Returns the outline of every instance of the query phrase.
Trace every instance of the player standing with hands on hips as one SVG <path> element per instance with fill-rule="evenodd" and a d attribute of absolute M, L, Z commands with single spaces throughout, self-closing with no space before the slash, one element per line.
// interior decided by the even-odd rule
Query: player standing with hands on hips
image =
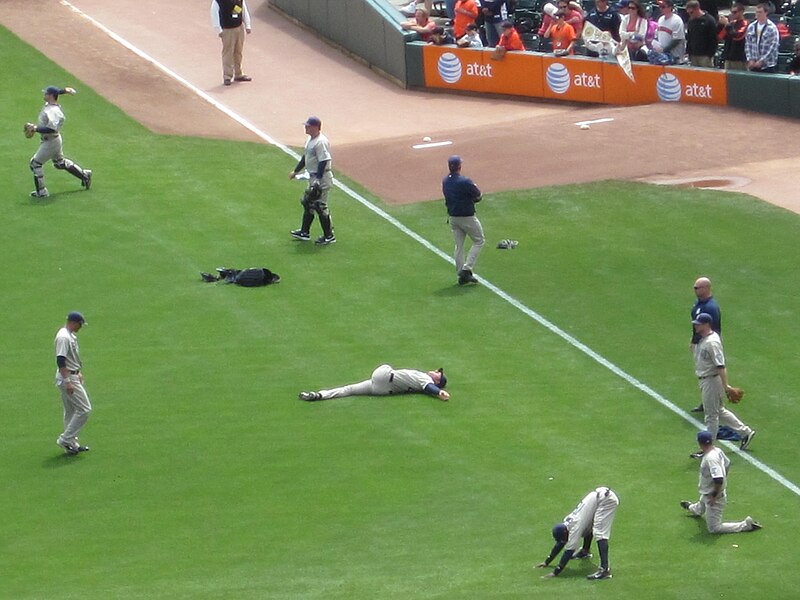
<path fill-rule="evenodd" d="M 88 446 L 81 446 L 78 440 L 78 434 L 87 421 L 92 410 L 91 404 L 83 385 L 82 363 L 80 357 L 77 336 L 77 332 L 87 323 L 80 312 L 71 312 L 67 317 L 66 325 L 57 332 L 55 340 L 55 349 L 57 368 L 55 382 L 60 392 L 64 409 L 64 432 L 57 438 L 56 442 L 69 456 L 90 450 Z"/>
<path fill-rule="evenodd" d="M 26 137 L 30 138 L 38 132 L 41 136 L 41 140 L 39 148 L 30 161 L 30 168 L 33 174 L 35 189 L 30 195 L 34 197 L 48 197 L 49 193 L 45 185 L 43 167 L 45 163 L 52 160 L 56 169 L 65 170 L 81 181 L 81 185 L 88 190 L 91 186 L 92 178 L 92 170 L 83 169 L 71 160 L 64 157 L 62 140 L 60 132 L 65 120 L 65 116 L 58 102 L 59 95 L 64 94 L 73 95 L 77 93 L 74 88 L 68 87 L 62 89 L 54 86 L 50 86 L 43 90 L 45 104 L 39 115 L 37 124 L 26 123 L 24 130 Z"/>
<path fill-rule="evenodd" d="M 713 296 L 711 280 L 706 277 L 700 277 L 694 282 L 693 289 L 697 300 L 691 309 L 691 319 L 694 320 L 699 314 L 704 313 L 711 315 L 712 319 L 711 329 L 721 336 L 721 309 Z M 695 346 L 699 343 L 701 336 L 695 331 L 693 325 L 690 349 L 694 354 Z M 691 410 L 693 412 L 703 412 L 703 408 L 702 403 Z"/>
<path fill-rule="evenodd" d="M 318 117 L 310 116 L 304 124 L 305 132 L 308 136 L 304 149 L 304 152 L 295 168 L 289 174 L 289 179 L 295 179 L 304 168 L 309 172 L 309 183 L 301 201 L 304 210 L 300 229 L 291 231 L 290 235 L 296 239 L 303 241 L 310 241 L 310 228 L 317 214 L 324 234 L 314 242 L 319 245 L 328 245 L 336 242 L 332 224 L 332 220 L 328 206 L 328 196 L 333 180 L 331 167 L 332 157 L 330 151 L 330 143 L 327 137 L 321 133 L 322 122 Z"/>
<path fill-rule="evenodd" d="M 449 174 L 443 179 L 442 188 L 449 219 L 455 242 L 454 260 L 458 276 L 458 284 L 479 283 L 473 274 L 474 267 L 485 242 L 482 226 L 475 213 L 475 204 L 482 199 L 482 194 L 473 181 L 461 174 L 462 160 L 460 156 L 454 155 L 448 159 Z M 472 246 L 465 260 L 464 255 L 464 246 L 467 235 L 472 239 Z"/>

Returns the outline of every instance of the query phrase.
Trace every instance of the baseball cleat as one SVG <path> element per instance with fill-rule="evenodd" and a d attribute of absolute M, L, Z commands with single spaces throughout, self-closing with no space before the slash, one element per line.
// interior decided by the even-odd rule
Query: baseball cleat
<path fill-rule="evenodd" d="M 294 238 L 303 241 L 310 241 L 310 234 L 301 230 L 295 230 L 290 232 L 290 235 Z"/>
<path fill-rule="evenodd" d="M 68 455 L 75 455 L 81 451 L 79 450 L 80 446 L 74 446 L 70 444 L 61 437 L 59 436 L 56 441 L 57 445 L 63 448 Z"/>
<path fill-rule="evenodd" d="M 700 405 L 691 409 L 691 412 L 697 413 L 701 413 L 704 412 L 704 408 L 702 404 L 700 404 Z"/>
<path fill-rule="evenodd" d="M 460 271 L 458 275 L 458 285 L 464 285 L 468 283 L 478 283 L 478 280 L 474 276 L 471 270 L 465 268 Z"/>
<path fill-rule="evenodd" d="M 32 197 L 49 197 L 49 192 L 46 187 L 43 190 L 39 191 L 35 190 L 30 193 L 31 198 Z"/>
<path fill-rule="evenodd" d="M 759 522 L 755 521 L 752 517 L 748 516 L 745 520 L 746 522 L 750 527 L 750 531 L 754 531 L 760 529 L 764 528 L 763 527 Z"/>
<path fill-rule="evenodd" d="M 225 78 L 223 82 L 223 83 L 225 86 L 229 86 L 232 84 L 232 80 L 228 78 Z"/>
<path fill-rule="evenodd" d="M 91 449 L 87 446 L 79 445 L 75 448 L 74 448 L 78 453 L 83 452 L 87 452 Z"/>
<path fill-rule="evenodd" d="M 749 446 L 753 439 L 756 434 L 756 430 L 751 430 L 751 432 L 742 439 L 740 443 L 740 450 L 746 450 Z"/>
<path fill-rule="evenodd" d="M 301 392 L 298 396 L 299 400 L 310 401 L 315 401 L 323 399 L 319 392 Z"/>
<path fill-rule="evenodd" d="M 86 190 L 90 189 L 92 181 L 92 170 L 84 169 L 84 177 L 81 184 Z"/>
<path fill-rule="evenodd" d="M 587 576 L 587 580 L 592 580 L 609 579 L 613 577 L 609 569 L 604 569 L 600 568 L 593 574 Z"/>
<path fill-rule="evenodd" d="M 334 234 L 327 236 L 322 236 L 315 240 L 315 244 L 320 245 L 327 245 L 331 244 L 336 243 L 336 238 Z"/>
<path fill-rule="evenodd" d="M 681 507 L 687 510 L 689 510 L 690 504 L 692 504 L 688 501 L 681 501 L 680 504 Z"/>
<path fill-rule="evenodd" d="M 592 557 L 592 553 L 585 551 L 582 549 L 572 556 L 573 561 L 574 560 L 587 559 Z"/>
<path fill-rule="evenodd" d="M 703 457 L 703 453 L 699 451 L 697 452 L 690 453 L 690 458 L 699 459 L 700 459 Z"/>
<path fill-rule="evenodd" d="M 248 82 L 253 81 L 251 77 L 246 75 L 242 75 L 237 77 L 236 78 L 235 76 L 234 81 L 239 82 Z"/>

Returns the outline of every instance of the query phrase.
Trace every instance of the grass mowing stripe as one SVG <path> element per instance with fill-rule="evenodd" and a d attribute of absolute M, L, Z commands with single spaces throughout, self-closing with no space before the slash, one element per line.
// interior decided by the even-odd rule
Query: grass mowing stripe
<path fill-rule="evenodd" d="M 482 277 L 477 277 L 482 285 L 532 319 L 636 388 L 699 429 L 704 428 L 702 424 L 662 395 L 623 370 L 535 311 L 531 309 Z M 183 85 L 226 115 L 261 138 L 297 160 L 301 157 L 297 153 L 268 134 L 228 107 L 216 100 L 184 78 L 73 5 L 67 0 L 59 1 L 90 22 L 124 47 L 150 63 L 163 72 Z M 454 264 L 454 259 L 420 235 L 340 181 L 334 179 L 334 185 L 340 189 L 353 199 L 450 264 Z M 742 451 L 729 442 L 723 442 L 726 446 L 741 456 L 752 465 L 795 494 L 800 496 L 800 488 L 795 484 L 761 461 Z"/>

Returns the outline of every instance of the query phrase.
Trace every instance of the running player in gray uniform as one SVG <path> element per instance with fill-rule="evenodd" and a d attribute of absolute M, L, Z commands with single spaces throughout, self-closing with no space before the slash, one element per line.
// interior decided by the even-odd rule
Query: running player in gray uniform
<path fill-rule="evenodd" d="M 89 446 L 81 446 L 78 440 L 78 434 L 87 421 L 92 410 L 91 404 L 83 385 L 82 363 L 80 357 L 77 338 L 76 334 L 86 322 L 82 314 L 78 312 L 71 312 L 67 317 L 66 325 L 57 332 L 55 340 L 55 349 L 57 368 L 55 379 L 55 383 L 60 392 L 64 409 L 64 432 L 57 438 L 56 443 L 63 448 L 67 454 L 73 455 L 89 450 Z"/>
<path fill-rule="evenodd" d="M 724 407 L 723 403 L 729 387 L 724 354 L 720 336 L 712 329 L 713 317 L 706 313 L 700 313 L 692 322 L 700 340 L 693 346 L 694 352 L 695 372 L 698 377 L 704 411 L 704 421 L 707 429 L 716 440 L 720 423 L 725 425 L 740 435 L 740 449 L 746 450 L 757 432 L 745 424 L 732 412 Z"/>
<path fill-rule="evenodd" d="M 304 168 L 309 172 L 309 181 L 306 193 L 301 201 L 304 208 L 301 228 L 290 232 L 291 237 L 303 241 L 310 241 L 310 228 L 317 213 L 324 234 L 314 242 L 320 245 L 328 245 L 336 242 L 332 224 L 332 220 L 328 206 L 328 196 L 333 180 L 331 165 L 332 157 L 330 151 L 330 143 L 327 137 L 321 133 L 322 122 L 318 117 L 310 116 L 304 124 L 305 128 L 305 133 L 309 136 L 304 147 L 304 153 L 297 165 L 289 175 L 290 179 L 295 179 Z M 316 197 L 309 193 L 316 189 Z"/>
<path fill-rule="evenodd" d="M 726 488 L 727 484 L 727 473 L 730 461 L 721 449 L 714 446 L 714 436 L 708 431 L 702 431 L 697 433 L 697 440 L 703 455 L 699 470 L 699 487 L 700 496 L 698 502 L 681 501 L 680 505 L 694 516 L 701 516 L 705 515 L 708 531 L 712 533 L 735 533 L 760 529 L 763 527 L 749 515 L 741 522 L 722 522 L 722 515 L 727 502 Z"/>
<path fill-rule="evenodd" d="M 443 401 L 448 401 L 451 395 L 443 389 L 447 383 L 447 378 L 441 368 L 435 371 L 424 372 L 411 369 L 394 369 L 387 363 L 376 368 L 373 372 L 371 378 L 362 382 L 341 387 L 317 392 L 303 392 L 299 393 L 299 399 L 307 401 L 314 401 L 360 395 L 369 396 L 380 396 L 411 393 L 422 393 L 433 396 Z"/>
<path fill-rule="evenodd" d="M 37 124 L 33 127 L 35 132 L 41 134 L 41 142 L 39 148 L 30 161 L 30 167 L 33 174 L 35 189 L 30 195 L 34 197 L 48 197 L 49 193 L 44 182 L 43 165 L 51 159 L 56 169 L 65 170 L 81 181 L 81 185 L 88 190 L 91 186 L 92 178 L 92 171 L 81 167 L 63 155 L 62 146 L 62 140 L 60 132 L 65 120 L 65 116 L 58 102 L 58 96 L 62 94 L 69 94 L 74 95 L 76 91 L 69 87 L 62 89 L 50 86 L 43 90 L 45 103 L 39 115 Z"/>
<path fill-rule="evenodd" d="M 613 521 L 619 504 L 618 496 L 609 487 L 603 486 L 587 493 L 576 507 L 564 520 L 553 527 L 552 534 L 556 542 L 546 560 L 536 565 L 537 568 L 545 568 L 564 550 L 558 565 L 546 577 L 558 576 L 571 559 L 580 559 L 592 557 L 589 551 L 592 537 L 596 537 L 600 558 L 600 567 L 595 573 L 586 577 L 590 580 L 607 579 L 612 577 L 609 566 L 609 540 Z M 576 552 L 582 540 L 581 550 Z"/>

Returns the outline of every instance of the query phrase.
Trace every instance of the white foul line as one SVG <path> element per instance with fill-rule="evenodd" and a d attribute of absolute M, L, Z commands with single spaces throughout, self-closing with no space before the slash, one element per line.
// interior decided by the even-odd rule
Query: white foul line
<path fill-rule="evenodd" d="M 441 142 L 433 142 L 418 144 L 412 146 L 413 149 L 419 149 L 439 147 L 451 145 L 454 143 L 451 141 L 443 141 Z"/>
<path fill-rule="evenodd" d="M 668 409 L 699 429 L 703 429 L 703 425 L 689 414 L 649 387 L 624 371 L 575 338 L 548 320 L 482 277 L 476 276 L 480 283 L 489 290 L 547 329 Z M 175 80 L 262 139 L 280 149 L 285 153 L 299 161 L 299 155 L 290 148 L 279 142 L 221 103 L 173 71 L 71 4 L 68 0 L 60 0 L 60 3 L 86 19 L 113 39 Z M 396 219 L 338 180 L 334 180 L 334 184 L 345 193 L 407 235 L 427 249 L 454 266 L 454 259 Z M 800 496 L 800 488 L 770 467 L 747 453 L 740 450 L 728 441 L 722 443 L 735 452 L 748 462 L 796 495 Z M 612 121 L 614 119 L 607 118 L 593 121 L 585 121 L 584 124 Z"/>
<path fill-rule="evenodd" d="M 579 126 L 586 125 L 590 125 L 598 123 L 611 122 L 615 120 L 612 118 L 601 118 L 599 119 L 576 122 L 575 125 Z"/>

